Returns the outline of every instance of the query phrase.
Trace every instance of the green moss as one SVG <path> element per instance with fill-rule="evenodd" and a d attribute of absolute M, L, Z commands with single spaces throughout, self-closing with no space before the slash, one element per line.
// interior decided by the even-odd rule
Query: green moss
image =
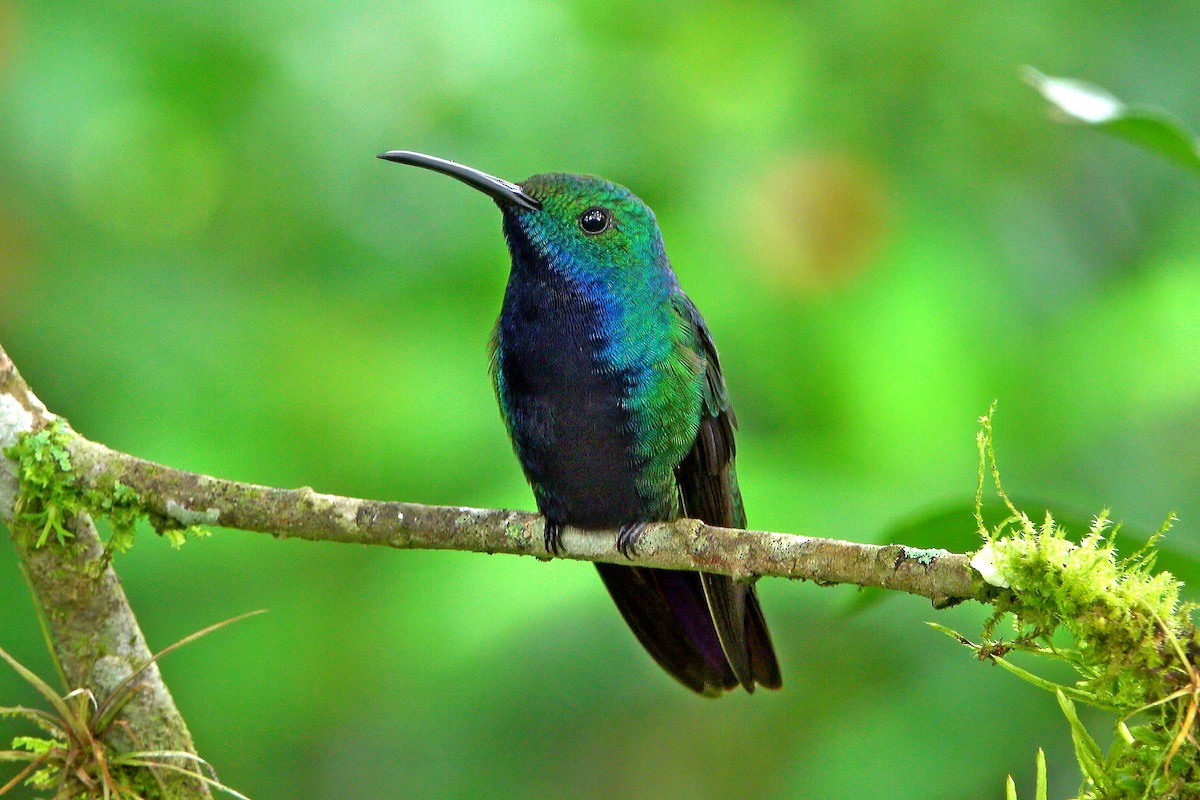
<path fill-rule="evenodd" d="M 1192 619 L 1193 604 L 1180 602 L 1181 583 L 1167 572 L 1154 573 L 1155 547 L 1174 517 L 1134 555 L 1119 559 L 1113 542 L 1117 531 L 1103 511 L 1078 541 L 1072 541 L 1048 512 L 1039 525 L 1011 502 L 1000 483 L 993 447 L 990 415 L 983 418 L 980 436 L 980 487 L 977 496 L 977 521 L 986 545 L 971 562 L 990 583 L 1004 588 L 995 599 L 995 612 L 984 628 L 982 644 L 976 645 L 953 633 L 979 656 L 993 661 L 1033 684 L 1059 693 L 1061 706 L 1071 726 L 1077 757 L 1085 778 L 1079 800 L 1118 798 L 1200 798 L 1200 753 L 1192 736 L 1200 693 L 1200 676 L 1193 664 L 1200 649 Z M 1118 734 L 1105 755 L 1075 715 L 1073 700 L 1117 712 Z M 1011 663 L 1005 655 L 1016 650 L 1066 662 L 1080 678 L 1071 686 L 1058 685 Z M 988 471 L 1011 515 L 996 527 L 986 528 L 981 517 L 983 486 Z M 995 639 L 995 629 L 1007 617 L 1015 633 L 1009 642 Z M 1136 716 L 1139 724 L 1127 727 L 1126 720 Z"/>
<path fill-rule="evenodd" d="M 178 549 L 182 547 L 188 539 L 201 538 L 205 538 L 211 535 L 210 530 L 198 525 L 192 525 L 184 527 L 169 527 L 161 528 L 160 532 L 168 541 L 174 549 Z"/>
<path fill-rule="evenodd" d="M 57 420 L 51 427 L 21 436 L 16 444 L 4 451 L 6 455 L 18 461 L 21 490 L 14 509 L 17 517 L 33 524 L 41 531 L 34 545 L 41 548 L 46 542 L 53 532 L 62 545 L 73 535 L 63 527 L 64 516 L 78 505 L 78 491 L 74 489 L 75 479 L 70 473 L 71 467 L 70 455 L 63 444 L 62 435 L 63 426 Z"/>
<path fill-rule="evenodd" d="M 145 506 L 139 493 L 119 480 L 101 481 L 107 488 L 103 490 L 84 486 L 74 473 L 69 444 L 75 434 L 63 420 L 56 420 L 44 429 L 22 435 L 15 445 L 5 450 L 5 455 L 17 461 L 20 490 L 15 509 L 19 518 L 28 522 L 38 533 L 31 546 L 44 547 L 52 535 L 60 546 L 67 546 L 73 535 L 65 524 L 81 512 L 86 512 L 95 519 L 105 518 L 113 531 L 105 544 L 108 552 L 125 552 L 133 545 L 137 520 L 153 515 Z M 188 538 L 207 536 L 208 532 L 196 525 L 186 526 L 176 523 L 157 526 L 177 548 Z"/>

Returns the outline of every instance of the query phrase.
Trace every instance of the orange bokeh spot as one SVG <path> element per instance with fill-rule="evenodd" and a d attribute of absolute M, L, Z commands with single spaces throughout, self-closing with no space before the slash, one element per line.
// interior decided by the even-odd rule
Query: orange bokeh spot
<path fill-rule="evenodd" d="M 881 176 L 863 161 L 844 154 L 805 153 L 788 156 L 768 172 L 755 195 L 759 198 L 749 223 L 758 263 L 772 280 L 795 290 L 826 290 L 836 288 L 869 267 L 879 250 L 889 226 L 888 200 Z"/>

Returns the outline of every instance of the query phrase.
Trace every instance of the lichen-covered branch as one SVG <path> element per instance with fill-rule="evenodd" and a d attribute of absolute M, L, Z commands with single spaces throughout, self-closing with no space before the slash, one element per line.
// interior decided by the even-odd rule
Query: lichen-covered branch
<path fill-rule="evenodd" d="M 53 643 L 54 654 L 68 689 L 87 688 L 98 700 L 109 696 L 124 680 L 151 660 L 151 653 L 89 515 L 85 511 L 65 516 L 60 523 L 72 536 L 63 546 L 37 547 L 38 526 L 14 513 L 19 490 L 16 463 L 0 456 L 0 516 L 9 528 L 26 576 Z M 168 751 L 196 753 L 191 736 L 155 664 L 150 664 L 137 679 L 138 689 L 121 711 L 122 724 L 112 726 L 108 742 L 119 751 Z M 14 445 L 22 435 L 51 423 L 54 419 L 21 378 L 5 351 L 0 347 L 0 451 Z M 165 771 L 154 782 L 160 796 L 171 798 L 210 798 L 206 785 Z"/>
<path fill-rule="evenodd" d="M 444 549 L 550 557 L 543 542 L 543 518 L 526 512 L 365 500 L 318 493 L 308 488 L 288 490 L 240 483 L 172 469 L 117 452 L 77 436 L 68 445 L 77 473 L 86 485 L 102 491 L 118 483 L 136 490 L 149 511 L 179 526 L 206 524 L 304 539 L 380 545 L 403 549 Z M 771 532 L 725 529 L 690 520 L 646 526 L 632 563 L 652 567 L 700 570 L 746 578 L 770 576 L 808 579 L 827 584 L 845 583 L 904 591 L 929 598 L 940 606 L 958 600 L 986 597 L 985 586 L 970 567 L 967 556 L 940 550 L 919 550 L 898 545 L 881 546 Z M 615 547 L 616 531 L 566 530 L 560 557 L 631 564 Z"/>
<path fill-rule="evenodd" d="M 81 491 L 111 498 L 115 490 L 136 492 L 137 504 L 161 530 L 211 525 L 303 539 L 379 545 L 403 549 L 444 549 L 550 557 L 543 543 L 543 518 L 526 512 L 373 501 L 317 493 L 310 488 L 280 489 L 231 481 L 174 469 L 112 450 L 65 429 L 62 443 Z M 930 598 L 938 608 L 966 599 L 986 600 L 989 590 L 962 555 L 940 550 L 920 550 L 898 545 L 881 546 L 771 532 L 724 529 L 689 520 L 647 526 L 632 563 L 615 549 L 616 531 L 566 530 L 560 557 L 676 569 L 694 569 L 746 578 L 769 576 L 807 579 L 826 584 L 844 583 L 902 591 Z M 0 377 L 0 398 L 5 385 Z"/>

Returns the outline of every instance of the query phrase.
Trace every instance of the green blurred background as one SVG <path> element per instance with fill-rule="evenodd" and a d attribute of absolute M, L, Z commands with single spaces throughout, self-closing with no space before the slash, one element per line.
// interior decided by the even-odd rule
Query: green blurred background
<path fill-rule="evenodd" d="M 1087 515 L 1106 507 L 1141 531 L 1177 511 L 1182 520 L 1166 543 L 1180 571 L 1200 573 L 1200 181 L 1127 145 L 1049 121 L 1042 100 L 1017 78 L 1021 64 L 1099 82 L 1126 99 L 1160 104 L 1200 128 L 1200 11 L 1190 4 L 816 2 L 663 4 L 298 1 L 65 2 L 0 2 L 0 340 L 43 400 L 89 438 L 174 466 L 250 481 L 377 498 L 478 506 L 533 507 L 495 408 L 484 349 L 506 283 L 507 257 L 492 204 L 454 181 L 375 160 L 381 150 L 406 147 L 453 158 L 514 180 L 542 171 L 594 172 L 630 186 L 656 210 L 677 272 L 717 339 L 740 421 L 739 473 L 754 527 L 872 541 L 901 524 L 968 503 L 974 491 L 976 418 L 998 397 L 998 452 L 1009 490 Z M 1066 725 L 1050 696 L 982 664 L 922 623 L 931 618 L 976 634 L 981 608 L 934 613 L 925 601 L 899 596 L 852 614 L 859 592 L 769 579 L 759 586 L 786 674 L 784 691 L 702 701 L 664 676 L 633 640 L 588 564 L 310 544 L 222 530 L 176 553 L 147 531 L 116 565 L 153 648 L 251 608 L 272 609 L 169 656 L 162 668 L 201 749 L 227 782 L 255 798 L 536 797 L 1001 798 L 1007 772 L 1030 797 L 1035 748 L 1047 748 L 1054 797 L 1068 796 L 1078 780 Z M 44 675 L 52 672 L 12 549 L 0 539 L 0 643 Z M 15 676 L 0 670 L 0 701 L 37 702 Z M 969 547 L 966 526 L 944 546 Z"/>

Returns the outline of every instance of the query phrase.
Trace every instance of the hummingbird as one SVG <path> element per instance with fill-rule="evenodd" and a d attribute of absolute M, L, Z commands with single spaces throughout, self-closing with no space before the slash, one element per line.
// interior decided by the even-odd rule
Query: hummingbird
<path fill-rule="evenodd" d="M 712 337 L 697 308 L 681 289 L 667 257 L 657 220 L 649 207 L 625 187 L 594 176 L 559 173 L 538 174 L 516 184 L 449 160 L 398 149 L 378 157 L 444 174 L 489 195 L 501 210 L 503 231 L 511 257 L 511 271 L 490 348 L 494 389 L 513 447 L 545 522 L 544 543 L 549 553 L 560 553 L 564 527 L 619 530 L 616 547 L 626 559 L 634 556 L 645 524 L 691 517 L 721 527 L 746 528 L 746 517 L 734 467 L 736 422 Z M 722 575 L 596 562 L 600 577 L 629 627 L 656 662 L 689 689 L 712 698 L 741 686 L 751 693 L 757 684 L 775 690 L 781 686 L 780 670 L 754 586 Z"/>

